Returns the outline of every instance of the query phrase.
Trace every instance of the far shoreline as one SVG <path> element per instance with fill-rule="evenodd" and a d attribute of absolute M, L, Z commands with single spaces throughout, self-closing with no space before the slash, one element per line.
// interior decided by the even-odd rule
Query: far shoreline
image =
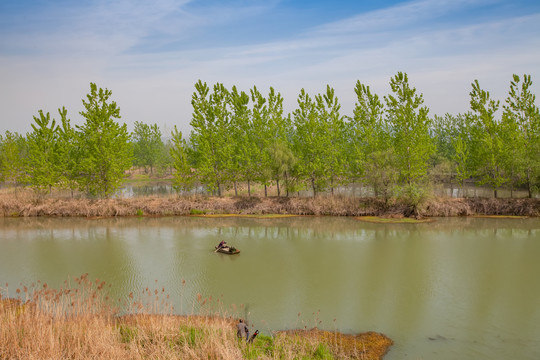
<path fill-rule="evenodd" d="M 127 198 L 96 199 L 61 197 L 36 197 L 32 191 L 20 191 L 19 193 L 7 192 L 0 193 L 0 217 L 84 217 L 88 218 L 105 217 L 154 216 L 245 216 L 270 218 L 277 217 L 306 215 L 325 216 L 376 217 L 392 219 L 419 219 L 439 217 L 505 216 L 510 217 L 540 217 L 540 199 L 521 198 L 517 199 L 431 197 L 414 207 L 398 200 L 391 200 L 386 202 L 382 199 L 372 197 L 364 198 L 324 195 L 313 198 L 299 197 L 262 197 L 258 196 L 216 197 L 199 195 L 195 196 L 146 196 Z"/>

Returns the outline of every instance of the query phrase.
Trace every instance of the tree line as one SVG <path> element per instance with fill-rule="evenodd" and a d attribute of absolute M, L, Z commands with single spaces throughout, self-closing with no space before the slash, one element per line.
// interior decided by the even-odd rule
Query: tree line
<path fill-rule="evenodd" d="M 390 94 L 381 97 L 360 81 L 355 86 L 356 101 L 352 115 L 344 115 L 334 89 L 327 85 L 326 92 L 311 97 L 303 88 L 298 95 L 296 108 L 289 114 L 284 113 L 282 96 L 271 87 L 265 95 L 255 86 L 247 92 L 218 83 L 210 87 L 200 80 L 196 83 L 191 102 L 193 109 L 190 135 L 184 136 L 175 126 L 168 140 L 164 139 L 158 126 L 136 122 L 133 132 L 129 133 L 125 124 L 119 124 L 120 109 L 111 98 L 112 92 L 90 83 L 90 92 L 83 101 L 85 124 L 72 127 L 65 108 L 59 109 L 59 123 L 40 109 L 32 125 L 32 131 L 24 136 L 7 131 L 0 139 L 0 175 L 3 182 L 29 185 L 41 193 L 55 187 L 82 191 L 92 196 L 109 197 L 118 189 L 127 170 L 135 165 L 151 172 L 172 169 L 173 183 L 178 192 L 189 191 L 199 184 L 220 197 L 224 190 L 233 189 L 237 193 L 239 184 L 246 184 L 250 196 L 253 184 L 276 185 L 278 197 L 309 188 L 314 195 L 351 183 L 364 183 L 386 201 L 392 197 L 403 197 L 414 205 L 426 195 L 433 181 L 453 182 L 462 187 L 467 179 L 491 187 L 495 196 L 501 187 L 526 189 L 531 198 L 540 186 L 540 118 L 530 75 L 513 75 L 507 97 L 502 105 L 475 81 L 470 85 L 470 111 L 463 114 L 430 117 L 422 95 L 410 83 L 406 73 L 399 72 L 389 80 Z"/>

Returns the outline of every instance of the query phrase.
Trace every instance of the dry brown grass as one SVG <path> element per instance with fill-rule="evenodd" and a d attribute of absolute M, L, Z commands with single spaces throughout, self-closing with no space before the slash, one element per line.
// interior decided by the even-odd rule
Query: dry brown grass
<path fill-rule="evenodd" d="M 17 299 L 0 296 L 0 359 L 224 359 L 282 359 L 313 358 L 322 349 L 327 350 L 335 359 L 381 359 L 393 342 L 382 334 L 368 333 L 355 336 L 318 330 L 278 332 L 272 337 L 261 335 L 251 344 L 236 339 L 235 326 L 237 320 L 223 314 L 200 316 L 183 316 L 171 315 L 170 309 L 160 297 L 165 291 L 153 291 L 146 289 L 146 293 L 154 302 L 135 299 L 132 293 L 123 304 L 128 307 L 128 315 L 119 316 L 116 303 L 106 296 L 105 283 L 98 280 L 90 282 L 86 274 L 76 279 L 73 285 L 66 282 L 64 288 L 52 289 L 39 282 L 29 287 L 22 286 L 16 290 Z M 2 293 L 7 294 L 8 283 Z"/>
<path fill-rule="evenodd" d="M 410 206 L 396 201 L 385 204 L 380 198 L 361 198 L 338 196 L 319 196 L 315 198 L 285 197 L 217 197 L 195 196 L 180 197 L 174 196 L 165 197 L 159 196 L 93 200 L 82 198 L 77 199 L 67 198 L 45 197 L 38 198 L 29 190 L 18 190 L 16 196 L 13 191 L 2 190 L 0 194 L 0 216 L 9 217 L 20 216 L 24 217 L 47 216 L 65 217 L 72 216 L 84 217 L 147 216 L 168 216 L 198 214 L 224 214 L 257 215 L 277 214 L 286 215 L 302 215 L 361 216 L 392 216 L 397 217 L 410 214 Z M 418 208 L 421 216 L 430 217 L 465 216 L 477 215 L 540 216 L 540 199 L 533 199 L 430 198 Z"/>

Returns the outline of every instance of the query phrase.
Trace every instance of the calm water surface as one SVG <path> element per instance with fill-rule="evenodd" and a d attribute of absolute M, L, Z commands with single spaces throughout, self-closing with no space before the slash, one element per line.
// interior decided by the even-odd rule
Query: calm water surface
<path fill-rule="evenodd" d="M 140 292 L 147 287 L 165 289 L 178 313 L 199 312 L 198 294 L 211 299 L 202 309 L 218 308 L 218 302 L 230 313 L 247 318 L 251 325 L 267 334 L 273 330 L 313 326 L 352 333 L 372 330 L 385 333 L 396 342 L 385 359 L 540 359 L 540 219 L 442 219 L 426 224 L 369 224 L 350 218 L 326 217 L 301 217 L 277 219 L 212 218 L 175 217 L 169 218 L 76 219 L 0 219 L 0 284 L 8 283 L 10 295 L 22 283 L 28 285 L 37 280 L 59 287 L 68 279 L 88 272 L 91 279 L 99 278 L 112 285 L 111 291 L 115 297 L 126 298 L 131 291 Z M 239 248 L 242 253 L 234 256 L 213 253 L 213 246 L 222 239 Z"/>

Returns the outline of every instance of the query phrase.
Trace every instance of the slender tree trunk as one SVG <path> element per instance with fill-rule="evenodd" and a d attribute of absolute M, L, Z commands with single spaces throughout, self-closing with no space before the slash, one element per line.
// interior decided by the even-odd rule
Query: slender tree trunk
<path fill-rule="evenodd" d="M 527 182 L 528 198 L 532 198 L 531 179 L 530 181 L 530 170 L 528 167 L 527 172 Z"/>
<path fill-rule="evenodd" d="M 265 197 L 267 197 L 267 186 L 265 183 L 264 186 Z"/>
<path fill-rule="evenodd" d="M 277 191 L 277 196 L 280 197 L 280 189 L 279 182 L 279 178 L 276 179 Z"/>
<path fill-rule="evenodd" d="M 217 189 L 218 197 L 221 197 L 221 185 L 219 181 L 217 181 Z"/>
<path fill-rule="evenodd" d="M 250 186 L 250 182 L 249 178 L 247 182 L 248 186 L 248 196 L 251 197 L 251 190 Z"/>
<path fill-rule="evenodd" d="M 235 196 L 237 197 L 238 196 L 237 189 L 237 183 L 238 182 L 234 181 L 234 186 Z"/>
<path fill-rule="evenodd" d="M 288 174 L 289 173 L 285 172 L 285 176 L 286 192 L 286 197 L 289 197 L 289 185 Z"/>
<path fill-rule="evenodd" d="M 316 195 L 316 191 L 314 178 L 313 177 L 311 179 L 313 192 L 313 196 L 315 199 Z"/>

